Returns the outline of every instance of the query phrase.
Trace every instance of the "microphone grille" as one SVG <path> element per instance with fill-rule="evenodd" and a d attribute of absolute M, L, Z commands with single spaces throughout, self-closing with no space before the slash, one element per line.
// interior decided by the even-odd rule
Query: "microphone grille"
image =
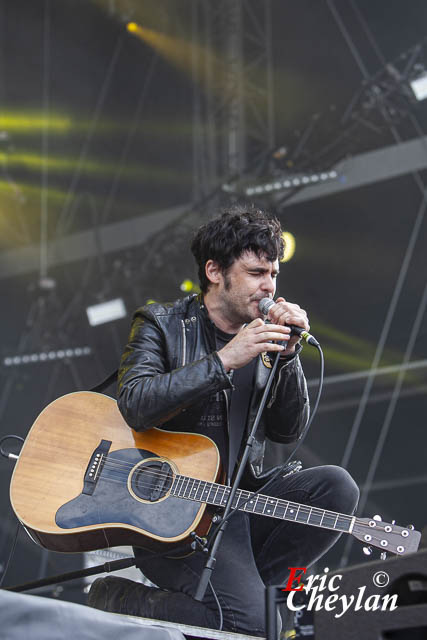
<path fill-rule="evenodd" d="M 259 302 L 259 308 L 260 312 L 264 315 L 267 315 L 270 309 L 275 303 L 273 299 L 267 297 L 262 299 Z"/>

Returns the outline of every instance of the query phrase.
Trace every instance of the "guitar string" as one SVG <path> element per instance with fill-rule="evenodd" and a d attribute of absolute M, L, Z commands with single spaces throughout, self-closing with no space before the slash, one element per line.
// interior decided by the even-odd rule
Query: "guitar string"
<path fill-rule="evenodd" d="M 301 522 L 296 519 L 295 520 L 287 519 L 289 521 L 304 524 L 308 524 L 312 526 L 318 526 L 333 530 L 337 530 L 336 525 L 339 518 L 351 521 L 353 517 L 346 514 L 342 514 L 338 512 L 329 511 L 314 507 L 310 507 L 299 503 L 293 503 L 285 499 L 271 496 L 265 496 L 259 493 L 256 505 L 264 506 L 263 512 L 269 500 L 273 502 L 277 500 L 285 503 L 286 507 L 285 516 L 289 507 L 297 508 L 297 517 L 300 512 L 303 516 L 308 513 L 308 518 L 305 522 Z M 126 484 L 129 474 L 125 472 L 125 467 L 129 467 L 129 471 L 136 465 L 134 464 L 125 462 L 116 458 L 107 458 L 104 462 L 103 468 L 107 467 L 112 473 L 118 473 L 123 477 L 118 480 L 111 478 L 105 478 L 103 479 L 122 484 L 123 480 Z M 184 482 L 193 480 L 193 483 L 199 483 L 199 488 L 201 482 L 207 482 L 210 486 L 209 493 L 213 490 L 217 489 L 215 497 L 221 489 L 223 494 L 221 500 L 226 496 L 230 488 L 226 485 L 220 485 L 220 484 L 189 477 L 179 474 L 178 483 L 182 477 Z M 322 524 L 325 517 L 335 517 L 336 523 L 332 528 L 319 523 L 318 525 L 307 522 L 311 515 L 322 515 Z M 250 497 L 250 492 L 240 489 L 239 501 L 243 499 L 245 505 Z M 144 469 L 144 474 L 148 474 L 160 477 L 168 475 L 164 472 L 154 471 L 148 469 Z M 196 500 L 191 496 L 182 496 L 178 495 L 177 497 L 203 503 L 204 501 Z M 361 519 L 355 517 L 355 523 L 360 525 L 366 527 L 366 523 Z M 385 525 L 377 525 L 375 531 L 385 531 Z M 373 534 L 372 528 L 370 529 L 372 538 L 371 540 L 381 540 Z M 140 483 L 140 486 L 147 486 L 151 487 L 151 483 Z M 270 514 L 264 512 L 260 515 L 270 516 Z M 276 504 L 273 510 L 273 514 L 278 505 Z M 247 497 L 242 494 L 244 493 L 248 494 Z M 257 514 L 257 511 L 251 512 Z M 285 519 L 280 517 L 276 519 Z M 189 489 L 187 485 L 186 490 Z M 175 474 L 175 480 L 177 477 Z"/>
<path fill-rule="evenodd" d="M 277 500 L 282 501 L 287 504 L 287 508 L 292 507 L 299 508 L 299 513 L 307 513 L 314 515 L 326 517 L 337 517 L 351 522 L 353 516 L 323 509 L 289 501 L 284 498 L 278 498 L 274 496 L 267 496 L 259 494 L 257 504 L 261 502 L 261 507 L 265 501 L 265 507 L 269 500 Z M 222 485 L 218 483 L 214 483 L 196 478 L 192 478 L 188 476 L 177 475 L 183 478 L 183 483 L 187 480 L 192 480 L 199 483 L 206 482 L 212 486 L 209 491 L 217 489 L 222 489 L 224 493 L 231 488 L 227 485 Z M 143 473 L 151 476 L 164 477 L 166 474 L 162 472 L 145 469 Z M 366 527 L 366 524 L 362 519 L 356 517 L 354 522 Z M 244 500 L 250 497 L 250 492 L 240 489 L 241 492 L 245 491 L 248 495 L 244 497 L 241 495 L 240 499 Z M 106 461 L 104 468 L 107 466 L 111 472 L 119 472 L 119 470 L 108 466 Z M 376 530 L 385 530 L 385 525 L 376 525 Z M 150 484 L 139 483 L 142 486 L 150 486 Z M 176 496 L 179 497 L 186 497 L 184 496 Z"/>
<path fill-rule="evenodd" d="M 322 514 L 323 518 L 331 516 L 332 517 L 338 516 L 337 520 L 340 518 L 351 521 L 353 517 L 348 515 L 330 511 L 297 503 L 293 503 L 283 498 L 278 498 L 271 496 L 266 496 L 258 494 L 257 506 L 261 501 L 261 505 L 265 502 L 264 508 L 268 504 L 268 500 L 278 500 L 288 504 L 286 509 L 293 506 L 298 508 L 298 513 L 302 513 L 305 515 L 308 511 L 310 517 L 311 514 L 318 515 Z M 123 471 L 126 475 L 125 484 L 128 476 L 126 470 L 131 471 L 137 463 L 131 463 L 109 456 L 104 460 L 103 468 L 107 467 L 112 472 L 119 472 Z M 211 486 L 209 492 L 217 487 L 217 492 L 222 489 L 224 496 L 229 488 L 227 485 L 221 485 L 217 483 L 208 482 Z M 163 472 L 161 472 L 144 469 L 144 474 L 148 474 L 160 477 L 167 475 Z M 206 482 L 206 481 L 186 476 L 180 476 L 184 478 L 183 484 L 187 478 L 196 482 Z M 366 526 L 361 518 L 355 517 L 355 523 Z M 385 526 L 377 525 L 375 529 L 377 531 L 385 530 Z M 108 478 L 109 481 L 122 483 L 124 479 L 118 480 Z M 251 493 L 240 489 L 241 494 L 239 499 L 247 499 L 242 495 L 243 491 Z M 191 497 L 187 498 L 184 496 L 175 496 L 185 499 L 192 499 Z M 150 486 L 150 482 L 148 484 L 143 486 Z M 267 516 L 270 514 L 262 514 Z M 248 494 L 248 499 L 251 497 Z"/>
<path fill-rule="evenodd" d="M 350 535 L 355 535 L 346 530 L 338 529 L 335 527 L 322 524 L 311 523 L 307 521 L 300 521 L 296 519 L 287 518 L 283 517 L 287 514 L 287 508 L 283 515 L 279 516 L 268 513 L 259 513 L 255 511 L 249 512 L 243 509 L 238 509 L 248 513 L 252 513 L 256 515 L 261 515 L 274 518 L 278 520 L 293 522 L 299 524 L 306 524 L 310 526 L 326 529 L 333 531 L 338 531 L 346 533 L 350 533 Z M 369 529 L 372 537 L 370 541 L 360 541 L 374 544 L 377 542 L 377 547 L 390 552 L 390 549 L 382 546 L 380 542 L 383 538 L 377 535 L 375 535 L 374 530 Z M 197 500 L 191 496 L 182 496 L 171 493 L 173 497 L 184 499 L 189 501 L 215 506 L 225 506 L 221 504 L 209 502 L 205 502 L 201 500 Z M 104 481 L 123 485 L 125 481 L 116 479 L 109 477 L 104 477 Z M 384 529 L 377 525 L 375 532 L 381 533 Z M 288 502 L 288 506 L 292 506 L 292 503 L 283 499 L 277 499 L 284 502 Z M 259 498 L 269 498 L 268 496 L 264 496 L 260 493 Z M 338 512 L 327 512 L 327 514 L 336 515 Z M 338 515 L 352 518 L 344 514 L 338 514 Z M 366 527 L 366 523 L 360 522 L 364 527 Z M 294 506 L 301 506 L 297 503 L 294 503 Z M 224 485 L 217 485 L 220 487 L 224 487 Z M 398 535 L 396 531 L 394 535 Z M 246 490 L 240 490 L 247 492 Z M 355 521 L 358 521 L 357 517 Z M 392 553 L 396 553 L 393 550 Z M 240 496 L 239 500 L 242 499 Z M 299 514 L 301 512 L 300 508 Z M 243 500 L 245 500 L 244 496 Z"/>
<path fill-rule="evenodd" d="M 350 523 L 353 517 L 346 514 L 326 510 L 319 508 L 292 502 L 282 498 L 278 498 L 274 496 L 264 496 L 262 493 L 257 496 L 259 500 L 281 500 L 288 504 L 288 506 L 300 507 L 300 511 L 308 511 L 315 515 L 319 515 L 335 517 L 338 516 L 342 518 L 348 519 Z M 130 463 L 126 462 L 122 463 L 120 459 L 108 457 L 105 461 L 103 467 L 111 471 L 119 472 L 122 470 L 126 473 L 125 467 L 128 467 L 129 471 L 134 468 L 136 463 Z M 184 483 L 186 479 L 198 482 L 209 482 L 212 486 L 213 490 L 216 487 L 225 489 L 229 491 L 231 487 L 217 483 L 213 483 L 196 478 L 192 478 L 188 476 L 181 476 Z M 154 470 L 149 468 L 144 470 L 144 474 L 160 478 L 164 478 L 167 474 L 165 472 Z M 250 492 L 245 492 L 249 494 L 246 498 L 250 498 Z"/>
<path fill-rule="evenodd" d="M 287 508 L 292 507 L 299 508 L 299 513 L 305 514 L 309 512 L 309 518 L 311 514 L 316 515 L 323 515 L 323 517 L 337 517 L 351 521 L 353 517 L 346 514 L 342 514 L 338 512 L 329 511 L 315 507 L 311 507 L 298 503 L 293 503 L 283 498 L 278 498 L 271 496 L 264 496 L 259 493 L 257 505 L 261 499 L 265 501 L 272 500 L 280 500 L 287 503 Z M 108 456 L 104 462 L 103 468 L 107 467 L 112 471 L 118 471 L 123 470 L 126 474 L 126 468 L 130 471 L 138 463 L 130 463 L 114 457 Z M 144 474 L 160 476 L 164 476 L 165 472 L 144 469 Z M 227 485 L 221 485 L 217 483 L 210 483 L 213 489 L 216 487 L 223 490 L 229 488 Z M 365 526 L 367 525 L 361 518 L 355 517 L 355 523 Z M 182 476 L 184 479 L 192 480 L 196 482 L 204 482 L 206 481 L 186 476 Z M 385 525 L 377 525 L 376 530 L 385 531 Z"/>
<path fill-rule="evenodd" d="M 290 505 L 292 504 L 296 507 L 300 507 L 300 511 L 302 509 L 310 511 L 315 515 L 330 515 L 333 517 L 338 516 L 342 518 L 348 518 L 349 522 L 353 518 L 347 514 L 343 514 L 336 512 L 324 510 L 316 507 L 312 507 L 298 503 L 292 503 L 283 498 L 277 498 L 274 496 L 267 496 L 264 498 L 275 500 L 283 500 Z M 126 467 L 129 471 L 133 469 L 137 463 L 130 463 L 117 458 L 113 458 L 108 456 L 105 461 L 103 467 L 112 470 L 115 465 L 117 471 L 122 470 L 126 473 Z M 147 474 L 151 476 L 163 477 L 165 476 L 165 472 L 150 469 L 144 469 L 144 474 Z M 181 477 L 200 482 L 206 482 L 199 479 L 186 476 Z M 231 488 L 227 485 L 221 485 L 217 483 L 212 483 L 217 486 Z M 258 499 L 260 499 L 262 494 L 260 494 Z"/>
<path fill-rule="evenodd" d="M 178 495 L 174 493 L 170 494 L 175 497 L 176 497 L 206 504 L 210 504 L 218 506 L 225 506 L 220 503 L 225 496 L 224 493 L 220 498 L 220 502 L 206 502 L 203 500 L 197 499 L 193 496 Z M 127 484 L 126 480 L 122 479 L 111 478 L 110 476 L 103 477 L 103 481 L 112 482 L 118 484 Z M 283 499 L 277 498 L 277 500 L 282 501 L 287 503 L 287 509 L 291 506 L 296 507 L 300 506 L 306 508 L 310 510 L 311 508 L 305 505 L 301 505 L 287 501 Z M 260 493 L 259 500 L 256 506 L 262 506 L 262 500 L 267 501 L 271 499 L 269 496 L 264 496 Z M 336 512 L 325 512 L 325 516 L 328 515 L 333 516 L 337 515 L 341 515 L 347 517 L 351 519 L 351 517 L 344 514 L 339 514 Z M 223 485 L 217 485 L 214 483 L 210 483 L 214 486 L 208 491 L 214 490 L 216 485 L 220 489 L 226 487 Z M 151 487 L 151 483 L 139 483 L 140 486 Z M 246 500 L 246 496 L 240 495 L 239 500 Z M 254 515 L 261 515 L 253 510 Z M 239 490 L 245 493 L 249 493 L 245 490 Z M 266 514 L 260 514 L 263 515 L 269 515 L 268 513 Z M 186 478 L 184 475 L 180 477 Z M 300 508 L 299 513 L 302 512 Z M 278 517 L 278 519 L 284 519 L 279 517 Z M 291 519 L 289 519 L 289 521 L 294 521 Z M 299 523 L 296 519 L 295 522 Z M 273 500 L 276 500 L 274 497 Z"/>
<path fill-rule="evenodd" d="M 282 498 L 260 494 L 256 497 L 258 497 L 257 505 L 263 506 L 267 506 L 269 500 L 276 501 L 276 500 L 284 502 L 286 504 L 286 508 L 292 507 L 299 510 L 298 513 L 306 514 L 308 512 L 309 516 L 314 515 L 326 517 L 335 517 L 338 521 L 338 518 L 351 522 L 353 516 L 323 509 L 316 507 L 312 507 L 300 503 L 296 503 Z M 192 480 L 197 483 L 206 482 L 211 485 L 210 491 L 217 489 L 217 492 L 222 490 L 224 494 L 229 492 L 230 488 L 229 486 L 202 480 L 197 478 L 192 478 L 188 476 L 184 476 L 178 474 L 173 477 L 179 481 L 182 477 L 183 483 L 187 480 L 190 481 Z M 168 474 L 161 472 L 145 469 L 143 474 L 159 477 L 164 477 Z M 103 468 L 107 467 L 108 470 L 113 473 L 119 473 L 123 476 L 122 470 L 108 465 L 105 461 Z M 250 491 L 239 489 L 239 491 L 247 493 L 248 495 L 244 497 L 241 492 L 239 500 L 247 500 L 250 496 Z M 366 527 L 366 523 L 361 519 L 356 517 L 354 522 Z M 376 525 L 376 531 L 381 530 L 385 531 L 385 525 Z M 139 482 L 140 486 L 147 487 L 151 487 L 151 483 L 143 483 Z M 181 497 L 187 499 L 193 499 L 190 497 L 176 495 L 176 497 Z M 124 482 L 127 482 L 128 475 L 126 473 Z M 113 480 L 117 482 L 123 482 L 123 480 Z M 269 514 L 261 514 L 265 516 Z M 132 465 L 129 466 L 133 469 Z M 274 504 L 272 506 L 274 509 Z"/>
<path fill-rule="evenodd" d="M 260 493 L 255 499 L 258 497 L 258 503 L 262 500 L 267 503 L 270 499 L 273 503 L 277 500 L 287 503 L 288 507 L 292 507 L 296 508 L 300 507 L 300 511 L 307 510 L 316 515 L 320 515 L 345 518 L 351 521 L 352 517 L 347 514 L 343 514 L 336 512 L 326 510 L 319 508 L 290 501 L 283 498 L 278 498 L 274 496 L 268 496 Z M 198 483 L 206 482 L 211 485 L 210 491 L 217 489 L 218 491 L 222 489 L 223 493 L 229 492 L 231 488 L 227 485 L 224 485 L 217 483 L 181 475 L 181 474 L 175 475 L 175 479 L 178 478 L 178 483 L 182 477 L 184 483 L 186 480 Z M 156 472 L 146 469 L 143 475 L 158 477 L 158 478 L 165 477 L 167 474 L 160 472 Z M 107 468 L 109 472 L 122 473 L 118 469 L 110 468 L 105 463 L 103 468 Z M 251 493 L 246 490 L 238 489 L 242 492 L 244 492 L 248 495 L 244 497 L 241 495 L 242 499 L 250 498 Z M 146 483 L 139 481 L 139 486 L 150 487 L 152 483 Z M 192 487 L 192 490 L 197 488 Z"/>

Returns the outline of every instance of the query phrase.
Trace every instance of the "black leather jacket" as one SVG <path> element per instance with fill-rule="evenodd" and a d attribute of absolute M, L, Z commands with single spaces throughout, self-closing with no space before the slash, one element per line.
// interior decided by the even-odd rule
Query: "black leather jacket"
<path fill-rule="evenodd" d="M 161 426 L 168 430 L 187 431 L 204 432 L 196 427 L 201 408 L 205 408 L 210 396 L 232 387 L 232 382 L 216 352 L 214 326 L 209 317 L 201 296 L 192 295 L 171 304 L 150 304 L 135 311 L 129 342 L 122 357 L 119 373 L 118 406 L 128 425 L 138 431 Z M 247 483 L 255 486 L 267 479 L 270 473 L 262 473 L 262 468 L 266 436 L 274 442 L 289 443 L 297 440 L 308 419 L 309 407 L 307 388 L 298 354 L 280 361 L 267 404 L 260 422 L 252 448 L 246 473 Z M 255 418 L 260 399 L 266 383 L 271 365 L 268 356 L 259 357 L 256 367 L 254 389 L 250 403 L 246 428 L 249 432 Z M 302 348 L 298 344 L 296 352 Z"/>

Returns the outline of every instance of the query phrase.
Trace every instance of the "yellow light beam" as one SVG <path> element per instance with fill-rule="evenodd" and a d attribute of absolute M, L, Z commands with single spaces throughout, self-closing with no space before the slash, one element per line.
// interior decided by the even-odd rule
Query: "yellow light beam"
<path fill-rule="evenodd" d="M 46 158 L 39 154 L 28 152 L 10 152 L 6 154 L 0 152 L 0 163 L 6 163 L 10 167 L 21 167 L 33 171 L 41 171 L 46 165 L 51 173 L 64 173 L 73 171 L 76 167 L 79 161 L 77 157 L 64 157 L 51 155 Z M 130 179 L 140 180 L 147 179 L 159 182 L 166 182 L 175 184 L 179 184 L 188 177 L 186 172 L 161 166 L 161 167 L 145 164 L 125 166 L 122 173 L 122 177 Z M 107 162 L 100 160 L 94 160 L 86 159 L 83 166 L 84 172 L 101 177 L 114 175 L 117 171 L 117 164 L 112 162 Z"/>
<path fill-rule="evenodd" d="M 198 80 L 202 82 L 204 75 L 204 70 L 206 66 L 211 68 L 217 84 L 217 90 L 224 93 L 228 84 L 224 80 L 227 76 L 227 66 L 221 58 L 213 52 L 189 40 L 185 40 L 176 37 L 172 37 L 140 25 L 134 22 L 129 22 L 127 26 L 128 31 L 139 38 L 159 53 L 172 64 L 182 71 L 188 74 L 194 73 L 199 76 Z M 200 60 L 206 60 L 204 64 L 193 65 L 193 59 Z M 229 91 L 236 91 L 230 85 Z"/>
<path fill-rule="evenodd" d="M 50 131 L 61 132 L 67 132 L 71 126 L 71 120 L 69 117 L 52 115 L 45 117 L 36 113 L 22 113 L 18 115 L 14 112 L 0 112 L 0 128 L 9 132 L 38 132 L 48 127 Z"/>
<path fill-rule="evenodd" d="M 365 359 L 368 359 L 370 364 L 375 351 L 375 344 L 367 340 L 355 335 L 343 332 L 337 328 L 315 320 L 313 326 L 315 324 L 318 335 L 325 337 L 339 345 L 343 345 L 343 349 L 355 351 Z M 402 352 L 396 349 L 391 348 L 387 348 L 384 352 L 382 360 L 382 366 L 388 366 L 393 365 L 397 362 L 401 361 L 402 357 Z"/>
<path fill-rule="evenodd" d="M 40 133 L 47 125 L 51 134 L 86 134 L 91 126 L 91 121 L 80 115 L 59 116 L 44 117 L 42 112 L 19 112 L 15 111 L 0 111 L 0 131 L 10 132 L 16 135 L 28 135 Z M 168 120 L 159 117 L 146 120 L 136 128 L 136 132 L 145 136 L 155 137 L 164 136 L 170 138 L 171 136 L 180 137 L 192 135 L 192 121 L 180 119 Z M 99 121 L 95 131 L 95 135 L 122 135 L 129 130 L 129 121 L 125 118 L 118 120 L 103 119 Z"/>

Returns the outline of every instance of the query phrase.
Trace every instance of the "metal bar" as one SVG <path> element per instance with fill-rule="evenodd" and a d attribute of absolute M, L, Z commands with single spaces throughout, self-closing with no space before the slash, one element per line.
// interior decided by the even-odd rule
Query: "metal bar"
<path fill-rule="evenodd" d="M 398 373 L 403 370 L 405 371 L 427 367 L 427 359 L 412 362 L 408 362 L 396 365 L 380 367 L 373 370 L 372 369 L 352 372 L 350 373 L 324 377 L 324 385 L 329 384 L 337 384 L 365 378 L 373 373 L 376 376 Z M 308 387 L 316 387 L 319 383 L 319 378 L 308 380 Z"/>

